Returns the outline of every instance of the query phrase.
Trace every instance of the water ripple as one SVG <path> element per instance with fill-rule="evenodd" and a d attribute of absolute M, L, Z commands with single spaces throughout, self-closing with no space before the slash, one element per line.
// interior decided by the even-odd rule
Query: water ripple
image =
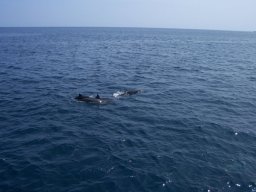
<path fill-rule="evenodd" d="M 0 28 L 0 110 L 0 191 L 131 191 L 207 191 L 256 192 L 255 168 L 256 144 L 255 118 L 256 110 L 255 73 L 255 39 L 249 33 L 210 31 L 153 29 L 94 28 Z M 111 98 L 114 102 L 108 105 L 91 105 L 75 101 L 74 97 L 80 93 L 94 97 L 98 92 L 102 97 Z M 113 93 L 129 89 L 144 90 L 139 94 L 128 97 L 113 98 Z"/>

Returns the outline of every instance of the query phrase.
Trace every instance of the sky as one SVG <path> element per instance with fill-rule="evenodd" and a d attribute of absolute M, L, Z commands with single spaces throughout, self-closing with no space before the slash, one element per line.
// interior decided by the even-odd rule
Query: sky
<path fill-rule="evenodd" d="M 256 0 L 0 0 L 0 27 L 141 27 L 164 28 L 202 29 L 226 30 L 245 31 L 256 31 Z"/>

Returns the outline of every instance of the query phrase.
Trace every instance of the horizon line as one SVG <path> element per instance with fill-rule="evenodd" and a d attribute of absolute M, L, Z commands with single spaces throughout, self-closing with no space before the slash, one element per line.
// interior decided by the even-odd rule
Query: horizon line
<path fill-rule="evenodd" d="M 256 30 L 241 30 L 223 29 L 216 29 L 198 28 L 179 28 L 161 27 L 143 27 L 127 26 L 123 27 L 119 26 L 0 26 L 0 28 L 122 28 L 147 29 L 159 29 L 176 30 L 194 30 L 211 31 L 219 31 L 236 32 L 256 32 Z"/>

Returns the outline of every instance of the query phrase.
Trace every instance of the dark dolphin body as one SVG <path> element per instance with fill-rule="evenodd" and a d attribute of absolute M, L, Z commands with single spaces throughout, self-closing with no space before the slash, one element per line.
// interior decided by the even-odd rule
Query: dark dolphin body
<path fill-rule="evenodd" d="M 142 91 L 140 90 L 126 90 L 126 92 L 125 90 L 123 94 L 120 95 L 123 96 L 128 96 L 140 93 Z"/>
<path fill-rule="evenodd" d="M 96 98 L 90 97 L 89 96 L 85 96 L 81 94 L 80 94 L 74 98 L 76 99 L 76 100 L 88 103 L 95 104 L 106 104 L 111 102 L 111 100 L 106 98 L 98 98 L 100 97 Z"/>

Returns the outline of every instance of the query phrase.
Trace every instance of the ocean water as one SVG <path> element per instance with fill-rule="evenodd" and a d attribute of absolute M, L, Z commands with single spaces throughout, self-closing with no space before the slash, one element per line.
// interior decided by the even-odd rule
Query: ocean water
<path fill-rule="evenodd" d="M 0 192 L 53 192 L 102 192 L 159 192 L 172 191 L 170 192 L 256 192 L 256 33 L 244 32 L 162 29 L 110 28 L 0 28 Z M 93 97 L 98 93 L 103 97 L 113 99 L 113 102 L 105 105 L 96 105 L 78 102 L 73 98 L 80 93 Z M 126 89 L 140 89 L 141 93 L 128 97 L 113 98 L 112 94 Z"/>

